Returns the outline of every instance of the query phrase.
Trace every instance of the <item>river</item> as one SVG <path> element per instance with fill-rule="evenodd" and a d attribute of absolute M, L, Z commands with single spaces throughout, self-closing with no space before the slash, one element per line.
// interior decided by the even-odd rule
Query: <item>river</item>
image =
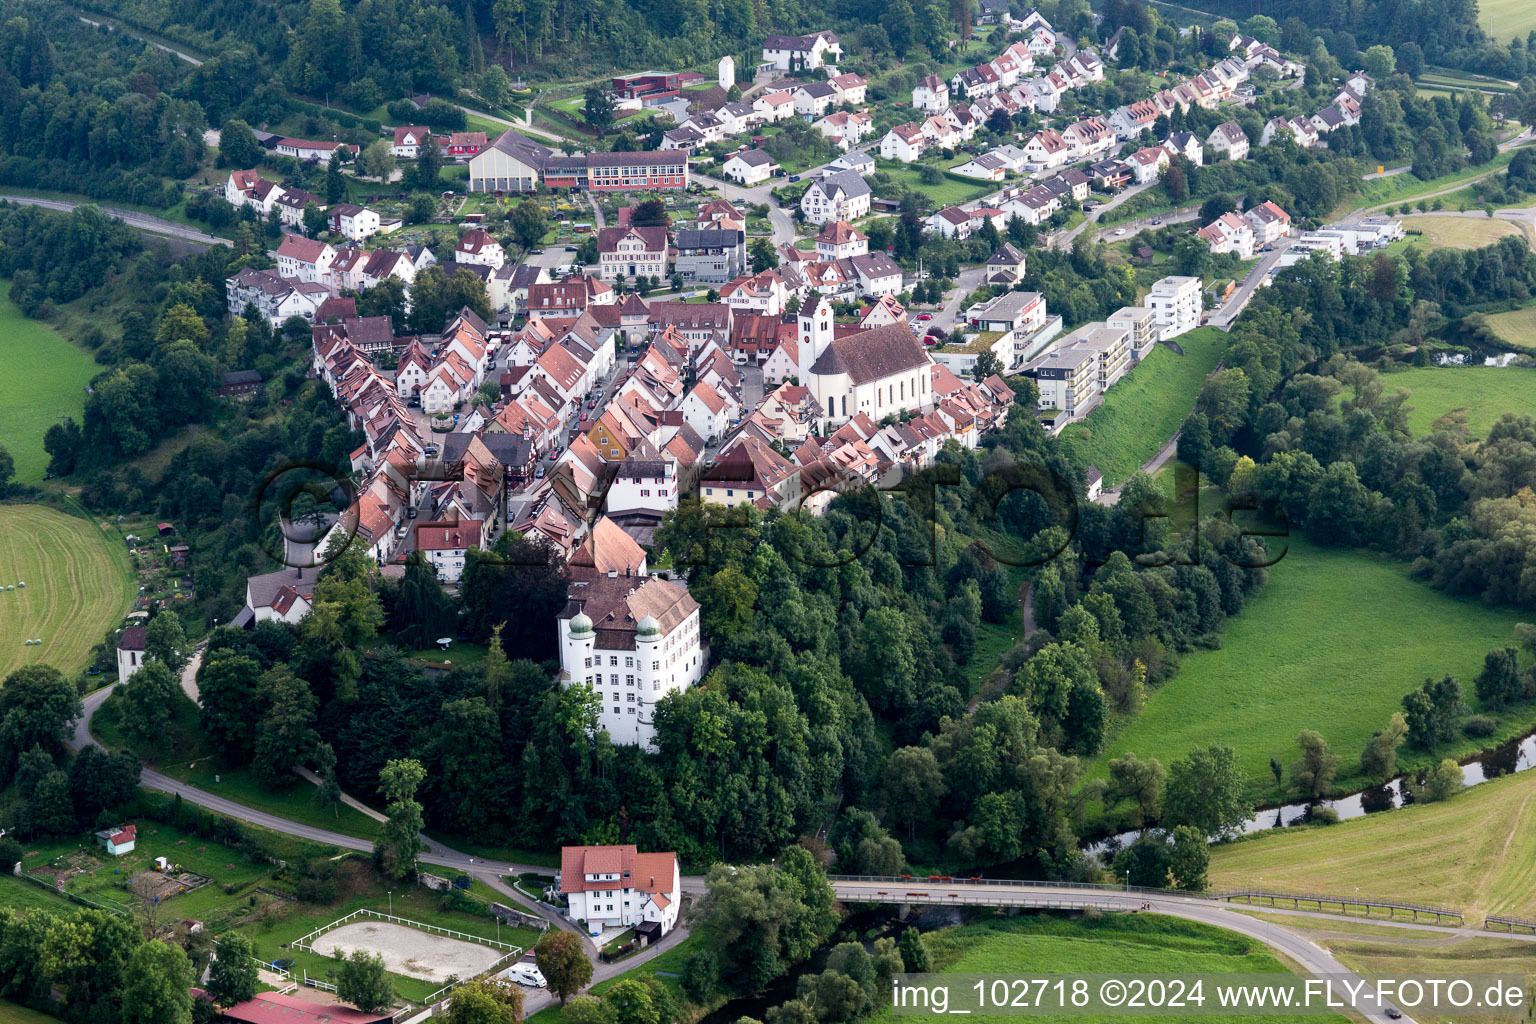
<path fill-rule="evenodd" d="M 1302 824 L 1314 806 L 1333 810 L 1342 821 L 1401 806 L 1412 801 L 1404 785 L 1405 776 L 1398 776 L 1382 786 L 1372 787 L 1350 795 L 1314 802 L 1298 801 L 1259 810 L 1235 830 L 1239 834 L 1249 834 L 1267 829 Z M 1521 739 L 1517 738 L 1483 751 L 1461 766 L 1464 786 L 1473 786 L 1491 779 L 1536 767 L 1536 733 Z M 1090 844 L 1084 848 L 1086 853 L 1096 856 L 1110 855 L 1141 834 L 1136 830 L 1130 830 Z"/>

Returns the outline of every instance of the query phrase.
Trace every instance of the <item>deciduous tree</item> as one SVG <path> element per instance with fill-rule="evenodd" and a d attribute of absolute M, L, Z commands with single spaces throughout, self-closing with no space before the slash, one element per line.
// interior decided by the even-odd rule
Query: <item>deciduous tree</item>
<path fill-rule="evenodd" d="M 591 982 L 593 971 L 592 961 L 586 955 L 579 937 L 564 929 L 553 928 L 546 931 L 533 949 L 537 967 L 546 980 L 548 989 L 564 1003 Z"/>

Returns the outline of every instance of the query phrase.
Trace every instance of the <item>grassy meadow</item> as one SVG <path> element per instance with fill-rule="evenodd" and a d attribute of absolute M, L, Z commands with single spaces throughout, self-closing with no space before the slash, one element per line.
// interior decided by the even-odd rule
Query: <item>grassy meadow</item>
<path fill-rule="evenodd" d="M 9 301 L 10 281 L 0 281 L 0 362 L 7 370 L 0 378 L 0 445 L 7 449 L 15 462 L 16 480 L 22 483 L 34 483 L 42 479 L 49 460 L 42 445 L 45 430 L 65 415 L 82 422 L 85 397 L 85 386 L 99 369 L 89 355 L 46 324 L 26 317 Z"/>
<path fill-rule="evenodd" d="M 1487 315 L 1488 325 L 1499 338 L 1513 347 L 1525 351 L 1536 351 L 1536 306 Z"/>
<path fill-rule="evenodd" d="M 1070 920 L 1046 915 L 986 918 L 924 935 L 934 973 L 1017 975 L 1021 972 L 1157 974 L 1198 973 L 1285 973 L 1287 968 L 1256 940 L 1226 930 L 1164 916 L 1107 914 L 1091 919 Z M 1125 1019 L 1123 1015 L 1029 1015 L 1029 1021 L 1093 1022 Z M 1158 1021 L 1239 1021 L 1243 1016 L 1210 1013 L 1198 1016 L 1159 1015 Z M 899 1017 L 888 1007 L 870 1018 L 873 1024 L 890 1024 Z M 975 1021 L 1002 1022 L 1019 1018 L 973 1015 Z M 1265 1020 L 1302 1019 L 1275 1016 Z M 1314 1016 L 1308 1020 L 1341 1020 Z"/>
<path fill-rule="evenodd" d="M 1340 758 L 1337 788 L 1343 792 L 1361 783 L 1357 758 L 1369 737 L 1399 709 L 1402 696 L 1431 676 L 1455 675 L 1462 683 L 1474 711 L 1478 707 L 1471 686 L 1488 650 L 1514 642 L 1513 628 L 1521 613 L 1448 597 L 1409 579 L 1406 567 L 1362 551 L 1320 548 L 1295 535 L 1270 540 L 1272 553 L 1285 555 L 1269 569 L 1268 584 L 1227 627 L 1220 650 L 1200 650 L 1186 656 L 1172 678 L 1151 693 L 1141 714 L 1124 725 L 1084 774 L 1104 778 L 1108 760 L 1129 751 L 1167 764 L 1194 749 L 1214 744 L 1233 746 L 1252 798 L 1274 800 L 1276 793 L 1268 762 L 1272 755 L 1287 765 L 1296 759 L 1296 735 L 1303 729 L 1319 730 Z M 1406 769 L 1474 751 L 1521 733 L 1530 725 L 1530 707 L 1499 715 L 1497 735 L 1484 740 L 1461 739 L 1438 747 L 1431 756 L 1403 749 L 1399 761 Z"/>
<path fill-rule="evenodd" d="M 1505 413 L 1529 415 L 1536 409 L 1536 370 L 1523 367 L 1422 367 L 1384 375 L 1382 380 L 1388 393 L 1400 388 L 1409 390 L 1409 426 L 1414 434 L 1427 434 L 1442 420 L 1448 423 L 1464 422 L 1471 437 L 1482 437 L 1499 416 Z"/>
<path fill-rule="evenodd" d="M 1510 221 L 1489 218 L 1430 214 L 1407 218 L 1404 222 L 1405 230 L 1418 232 L 1418 237 L 1410 236 L 1409 241 L 1417 241 L 1429 248 L 1445 248 L 1474 249 L 1493 244 L 1504 236 L 1522 234 L 1519 226 Z"/>
<path fill-rule="evenodd" d="M 71 677 L 86 668 L 91 650 L 132 606 L 135 588 L 126 552 L 91 521 L 39 505 L 0 506 L 0 588 L 16 586 L 14 590 L 0 589 L 0 679 L 24 664 L 47 662 Z M 43 644 L 27 646 L 25 640 L 42 638 Z"/>
<path fill-rule="evenodd" d="M 1260 885 L 1284 891 L 1347 892 L 1356 887 L 1361 894 L 1458 909 L 1468 914 L 1467 926 L 1476 928 L 1487 913 L 1536 918 L 1536 773 L 1524 772 L 1485 782 L 1440 803 L 1414 805 L 1369 815 L 1324 828 L 1277 832 L 1213 848 L 1209 879 L 1215 890 Z M 1385 858 L 1390 858 L 1391 870 L 1382 870 Z"/>
<path fill-rule="evenodd" d="M 1120 485 L 1147 460 L 1153 457 L 1181 425 L 1194 405 L 1206 378 L 1218 364 L 1229 336 L 1215 328 L 1199 328 L 1176 339 L 1186 355 L 1180 356 L 1164 345 L 1156 345 L 1148 356 L 1108 391 L 1102 403 L 1081 422 L 1066 426 L 1062 435 L 1072 445 L 1081 461 L 1095 466 L 1102 472 L 1106 489 Z"/>

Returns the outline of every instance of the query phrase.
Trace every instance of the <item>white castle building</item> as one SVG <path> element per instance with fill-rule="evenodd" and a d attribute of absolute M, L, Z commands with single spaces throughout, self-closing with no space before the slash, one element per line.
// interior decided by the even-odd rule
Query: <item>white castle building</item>
<path fill-rule="evenodd" d="M 700 642 L 699 606 L 684 586 L 658 577 L 612 573 L 571 580 L 567 605 L 558 618 L 563 684 L 587 683 L 601 699 L 600 723 L 615 744 L 653 746 L 655 704 L 669 694 L 686 689 L 701 678 L 707 658 Z"/>

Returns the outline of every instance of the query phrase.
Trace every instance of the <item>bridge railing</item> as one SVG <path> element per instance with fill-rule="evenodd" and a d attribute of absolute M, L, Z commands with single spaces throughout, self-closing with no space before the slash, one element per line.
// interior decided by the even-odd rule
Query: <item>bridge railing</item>
<path fill-rule="evenodd" d="M 1288 900 L 1296 907 L 1310 902 L 1320 909 L 1337 904 L 1341 912 L 1350 907 L 1372 910 L 1387 909 L 1391 918 L 1400 911 L 1417 919 L 1419 915 L 1433 916 L 1435 920 L 1452 919 L 1464 924 L 1462 911 L 1398 901 L 1253 889 L 1213 892 L 1202 892 L 1100 883 L 1058 882 L 1035 880 L 991 879 L 974 876 L 942 875 L 916 876 L 829 875 L 828 880 L 834 887 L 840 883 L 884 884 L 892 887 L 876 894 L 886 898 L 870 902 L 884 902 L 893 896 L 917 896 L 917 886 L 938 889 L 948 886 L 985 886 L 1020 889 L 1034 888 L 1108 893 L 1123 892 L 1227 902 L 1242 900 L 1251 903 L 1257 900 L 1275 904 Z M 957 894 L 937 902 L 975 902 L 966 898 L 974 894 Z M 1536 923 L 1510 918 L 1514 922 L 1511 928 L 1529 927 L 1536 932 Z M 994 897 L 978 896 L 981 902 L 996 902 Z M 850 893 L 846 898 L 858 902 L 857 894 Z M 1488 918 L 1503 925 L 1507 919 Z"/>
<path fill-rule="evenodd" d="M 1536 920 L 1496 915 L 1487 915 L 1483 926 L 1487 930 L 1497 930 L 1501 925 L 1508 932 L 1513 933 L 1518 930 L 1523 930 L 1536 934 Z"/>
<path fill-rule="evenodd" d="M 1086 891 L 1137 892 L 1170 896 L 1183 896 L 1205 899 L 1211 898 L 1212 893 L 1119 884 L 1055 882 L 1036 880 L 992 879 L 975 876 L 945 875 L 913 876 L 827 875 L 829 883 L 835 885 L 841 882 L 884 883 L 895 885 L 978 885 L 1008 887 L 1033 887 L 1053 889 L 1078 889 Z"/>
<path fill-rule="evenodd" d="M 1296 909 L 1305 903 L 1315 904 L 1320 910 L 1326 905 L 1338 905 L 1342 911 L 1347 907 L 1360 907 L 1369 911 L 1373 909 L 1387 909 L 1391 918 L 1399 911 L 1413 915 L 1415 921 L 1421 914 L 1434 916 L 1437 922 L 1443 918 L 1453 919 L 1464 925 L 1464 915 L 1461 911 L 1405 902 L 1373 899 L 1368 897 L 1343 897 L 1331 895 L 1303 894 L 1262 890 L 1235 890 L 1235 891 L 1211 893 L 1209 898 L 1229 902 L 1243 900 L 1251 904 L 1256 900 L 1267 900 L 1272 907 L 1279 902 L 1290 901 Z"/>

